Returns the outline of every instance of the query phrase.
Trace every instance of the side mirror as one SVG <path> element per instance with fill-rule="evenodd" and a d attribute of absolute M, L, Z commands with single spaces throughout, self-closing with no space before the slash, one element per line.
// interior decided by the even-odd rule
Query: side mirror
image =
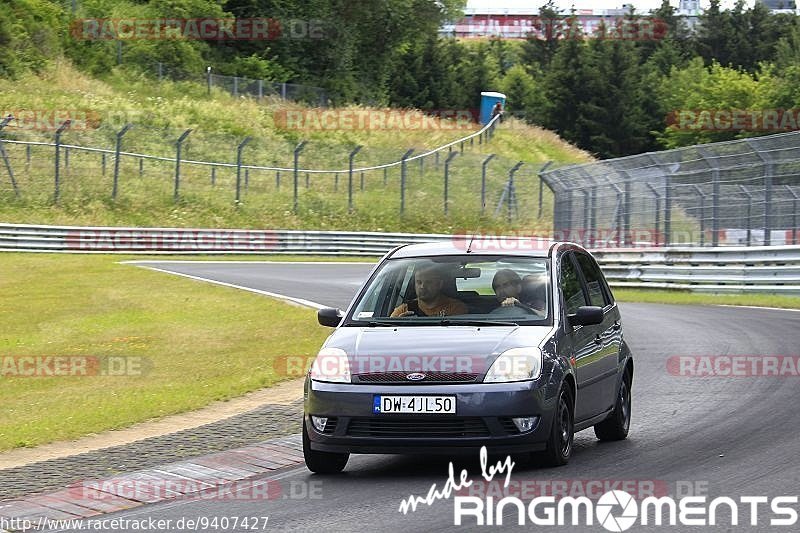
<path fill-rule="evenodd" d="M 329 327 L 337 327 L 341 321 L 343 314 L 340 309 L 328 308 L 324 308 L 317 311 L 319 312 L 317 314 L 319 324 Z"/>
<path fill-rule="evenodd" d="M 567 316 L 568 321 L 571 326 L 586 325 L 594 325 L 602 323 L 604 317 L 603 308 L 596 306 L 582 306 L 577 309 L 575 314 L 571 314 Z"/>

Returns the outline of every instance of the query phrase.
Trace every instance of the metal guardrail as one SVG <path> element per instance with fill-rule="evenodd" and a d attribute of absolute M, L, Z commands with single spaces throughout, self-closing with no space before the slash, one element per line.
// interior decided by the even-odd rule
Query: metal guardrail
<path fill-rule="evenodd" d="M 462 235 L 276 230 L 245 230 L 50 226 L 0 224 L 0 251 L 120 254 L 176 255 L 221 254 L 355 256 L 377 257 L 399 244 L 444 241 L 466 242 Z M 592 250 L 613 287 L 660 288 L 712 292 L 767 292 L 787 294 L 800 294 L 800 246 L 738 247 L 698 248 L 692 247 Z"/>

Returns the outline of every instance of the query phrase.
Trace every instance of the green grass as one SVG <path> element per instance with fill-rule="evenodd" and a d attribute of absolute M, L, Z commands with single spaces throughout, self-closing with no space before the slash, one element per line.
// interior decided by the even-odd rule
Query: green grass
<path fill-rule="evenodd" d="M 4 169 L 0 170 L 0 221 L 23 223 L 197 227 L 279 228 L 435 232 L 448 232 L 481 227 L 488 230 L 545 228 L 551 225 L 552 197 L 545 187 L 543 218 L 538 218 L 538 166 L 549 160 L 565 163 L 590 161 L 591 157 L 548 132 L 510 119 L 502 125 L 490 144 L 468 143 L 451 164 L 448 215 L 444 216 L 444 153 L 437 162 L 434 157 L 408 164 L 404 216 L 400 216 L 400 169 L 392 167 L 385 176 L 382 170 L 366 172 L 362 191 L 360 173 L 355 176 L 353 211 L 347 208 L 347 173 L 333 174 L 311 175 L 306 188 L 306 175 L 300 174 L 298 212 L 293 213 L 292 175 L 283 171 L 279 188 L 275 172 L 253 171 L 247 175 L 248 187 L 242 187 L 242 203 L 235 205 L 235 169 L 218 169 L 212 186 L 210 168 L 187 164 L 182 166 L 179 202 L 173 202 L 174 163 L 145 161 L 141 177 L 138 158 L 120 158 L 119 196 L 115 202 L 110 198 L 114 157 L 108 156 L 104 174 L 100 154 L 71 151 L 68 168 L 63 153 L 60 203 L 54 203 L 53 147 L 33 147 L 29 156 L 21 145 L 6 144 L 23 198 L 13 198 Z M 14 82 L 0 79 L 0 110 L 88 110 L 97 115 L 92 128 L 66 130 L 63 143 L 113 148 L 116 131 L 129 121 L 137 125 L 124 136 L 122 150 L 174 158 L 174 141 L 184 129 L 194 128 L 184 147 L 183 158 L 234 163 L 237 145 L 246 135 L 253 138 L 243 152 L 244 163 L 291 168 L 293 147 L 302 139 L 310 141 L 300 157 L 300 168 L 347 169 L 349 152 L 356 144 L 365 146 L 355 160 L 356 167 L 397 161 L 406 149 L 413 148 L 420 154 L 478 129 L 432 129 L 303 131 L 283 128 L 275 116 L 290 109 L 307 109 L 277 100 L 259 102 L 214 91 L 210 97 L 202 85 L 179 82 L 157 82 L 117 70 L 102 80 L 90 79 L 63 62 L 40 76 L 30 75 Z M 519 159 L 526 162 L 517 175 L 518 217 L 509 223 L 504 215 L 493 217 L 510 169 Z M 52 141 L 54 131 L 21 128 L 13 122 L 2 132 L 5 139 Z M 490 152 L 498 156 L 488 165 L 486 212 L 481 216 L 480 189 L 480 164 Z"/>
<path fill-rule="evenodd" d="M 793 309 L 800 309 L 800 296 L 796 296 L 765 294 L 730 294 L 696 293 L 686 291 L 666 290 L 624 289 L 616 287 L 613 291 L 616 299 L 623 302 L 637 302 L 694 305 L 729 305 L 767 307 Z"/>
<path fill-rule="evenodd" d="M 130 425 L 142 421 L 199 408 L 214 401 L 232 398 L 287 378 L 271 365 L 277 356 L 315 354 L 328 332 L 316 323 L 314 312 L 250 293 L 202 283 L 117 263 L 120 257 L 34 254 L 1 254 L 0 300 L 3 304 L 0 340 L 0 357 L 27 356 L 123 356 L 140 358 L 147 371 L 143 376 L 41 377 L 0 377 L 0 450 L 37 445 Z"/>

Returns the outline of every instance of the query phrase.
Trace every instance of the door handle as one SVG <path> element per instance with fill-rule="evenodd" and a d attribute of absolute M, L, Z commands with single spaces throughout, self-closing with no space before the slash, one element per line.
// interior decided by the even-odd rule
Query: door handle
<path fill-rule="evenodd" d="M 602 342 L 603 342 L 601 337 L 598 333 L 594 338 L 594 342 L 597 344 L 602 344 Z"/>

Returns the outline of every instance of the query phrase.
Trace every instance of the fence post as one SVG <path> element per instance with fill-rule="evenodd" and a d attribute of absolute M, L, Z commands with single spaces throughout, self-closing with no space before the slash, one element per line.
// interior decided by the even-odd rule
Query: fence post
<path fill-rule="evenodd" d="M 747 198 L 748 202 L 747 207 L 746 246 L 751 246 L 751 235 L 752 227 L 751 223 L 752 205 L 752 194 L 747 190 L 745 186 L 740 184 L 740 189 Z"/>
<path fill-rule="evenodd" d="M 174 201 L 178 201 L 179 197 L 180 175 L 180 166 L 182 145 L 185 140 L 192 131 L 192 129 L 188 129 L 182 133 L 176 142 L 176 164 L 175 168 L 174 189 Z"/>
<path fill-rule="evenodd" d="M 335 171 L 334 176 L 334 192 L 338 192 L 339 173 Z"/>
<path fill-rule="evenodd" d="M 362 145 L 357 145 L 349 154 L 348 181 L 348 210 L 353 211 L 353 175 L 354 159 L 358 152 L 362 149 Z"/>
<path fill-rule="evenodd" d="M 790 185 L 784 185 L 793 199 L 792 202 L 792 245 L 797 244 L 798 232 L 798 199 L 800 199 L 796 193 L 792 189 Z"/>
<path fill-rule="evenodd" d="M 68 147 L 65 147 L 64 152 L 64 167 L 67 172 L 67 175 L 69 175 L 69 157 L 70 151 Z"/>
<path fill-rule="evenodd" d="M 0 155 L 3 159 L 16 197 L 19 198 L 19 191 L 9 158 L 5 150 L 1 135 L 0 138 Z M 15 118 L 10 114 L 0 121 L 0 136 L 2 131 L 9 122 Z"/>
<path fill-rule="evenodd" d="M 597 211 L 597 186 L 593 185 L 591 188 L 591 195 L 590 218 L 590 237 L 589 244 L 593 247 L 596 241 L 597 231 L 596 215 Z"/>
<path fill-rule="evenodd" d="M 280 182 L 281 180 L 280 171 L 276 171 L 276 191 L 280 190 Z"/>
<path fill-rule="evenodd" d="M 298 144 L 294 150 L 293 155 L 293 213 L 297 214 L 298 206 L 298 188 L 299 166 L 299 157 L 300 153 L 303 149 L 307 143 L 307 141 L 303 141 Z"/>
<path fill-rule="evenodd" d="M 139 158 L 139 177 L 142 177 L 143 175 L 143 163 L 144 159 L 143 158 Z"/>
<path fill-rule="evenodd" d="M 235 76 L 233 78 L 233 95 L 234 97 L 238 97 L 238 78 L 239 77 Z"/>
<path fill-rule="evenodd" d="M 631 220 L 630 214 L 631 212 L 631 181 L 632 179 L 630 175 L 627 171 L 622 170 L 622 172 L 625 177 L 624 188 L 624 203 L 623 232 L 622 241 L 624 245 L 629 244 L 631 227 L 630 228 Z"/>
<path fill-rule="evenodd" d="M 212 165 L 211 170 L 211 185 L 214 186 L 216 185 L 216 167 Z"/>
<path fill-rule="evenodd" d="M 539 187 L 538 210 L 538 214 L 537 218 L 541 219 L 542 215 L 543 201 L 543 195 L 544 179 L 542 175 L 553 163 L 553 161 L 547 161 L 539 170 L 538 174 L 539 180 Z"/>
<path fill-rule="evenodd" d="M 106 176 L 106 163 L 107 157 L 105 152 L 101 152 L 101 168 L 102 176 Z"/>
<path fill-rule="evenodd" d="M 485 200 L 486 188 L 487 166 L 492 159 L 496 157 L 496 154 L 491 154 L 482 162 L 481 179 L 481 215 L 483 216 L 485 212 L 485 206 L 486 202 Z"/>
<path fill-rule="evenodd" d="M 646 182 L 645 186 L 646 185 L 654 195 L 656 204 L 655 207 L 655 211 L 654 215 L 655 219 L 655 245 L 658 246 L 659 245 L 660 217 L 660 202 L 661 196 L 652 184 Z"/>
<path fill-rule="evenodd" d="M 406 163 L 407 159 L 414 151 L 414 149 L 410 149 L 401 157 L 400 200 L 400 212 L 401 216 L 404 212 L 405 206 L 405 192 L 406 170 Z"/>
<path fill-rule="evenodd" d="M 258 97 L 259 101 L 263 99 L 263 79 L 259 79 L 258 82 Z"/>
<path fill-rule="evenodd" d="M 706 196 L 702 189 L 697 185 L 693 185 L 693 187 L 696 191 L 700 197 L 701 202 L 700 207 L 700 245 L 704 247 L 705 241 L 705 202 Z M 716 243 L 712 235 L 712 245 L 716 246 Z M 712 231 L 715 226 L 712 221 Z M 712 205 L 712 217 L 714 211 Z M 713 202 L 713 195 L 712 200 Z"/>
<path fill-rule="evenodd" d="M 671 204 L 672 200 L 671 189 L 671 184 L 672 178 L 670 174 L 665 175 L 664 204 L 664 235 L 665 238 L 664 242 L 665 246 L 669 246 L 671 242 Z"/>
<path fill-rule="evenodd" d="M 122 138 L 133 126 L 133 124 L 128 123 L 116 134 L 115 153 L 114 170 L 112 190 L 112 200 L 116 200 L 118 191 L 119 165 Z"/>
<path fill-rule="evenodd" d="M 384 187 L 386 187 L 388 179 L 388 167 L 384 167 L 383 170 L 383 183 Z"/>
<path fill-rule="evenodd" d="M 236 186 L 236 193 L 235 202 L 238 206 L 240 202 L 241 184 L 242 155 L 243 150 L 248 143 L 252 140 L 252 136 L 247 136 L 241 141 L 237 147 L 237 157 L 236 161 L 237 165 Z"/>
<path fill-rule="evenodd" d="M 161 62 L 157 62 L 157 70 L 158 80 L 160 83 L 163 79 L 163 65 Z"/>
<path fill-rule="evenodd" d="M 71 125 L 71 120 L 66 120 L 60 125 L 55 134 L 55 180 L 54 201 L 58 203 L 60 195 L 60 155 L 61 135 Z"/>
<path fill-rule="evenodd" d="M 306 172 L 305 177 L 305 187 L 307 190 L 310 186 L 310 173 Z"/>
<path fill-rule="evenodd" d="M 284 82 L 282 83 L 281 84 L 281 98 L 285 100 L 287 92 L 286 91 L 286 83 Z"/>
<path fill-rule="evenodd" d="M 444 215 L 447 216 L 448 212 L 448 200 L 449 178 L 449 167 L 451 162 L 460 152 L 451 152 L 446 159 L 444 165 L 444 200 L 443 198 L 444 206 Z"/>
<path fill-rule="evenodd" d="M 516 205 L 516 197 L 514 183 L 514 177 L 516 173 L 519 169 L 524 163 L 523 161 L 519 161 L 509 172 L 509 179 L 508 186 L 509 190 L 508 199 L 508 222 L 510 223 L 512 219 L 512 205 L 515 209 Z"/>
<path fill-rule="evenodd" d="M 212 77 L 211 70 L 212 70 L 211 66 L 208 66 L 206 70 L 207 86 L 207 93 L 210 97 L 212 85 Z"/>

